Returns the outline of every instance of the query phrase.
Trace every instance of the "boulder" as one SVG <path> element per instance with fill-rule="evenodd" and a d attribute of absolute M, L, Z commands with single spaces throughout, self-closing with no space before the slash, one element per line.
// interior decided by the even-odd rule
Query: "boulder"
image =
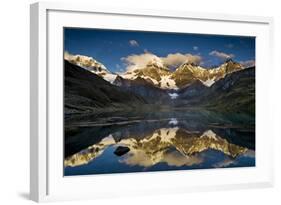
<path fill-rule="evenodd" d="M 125 154 L 131 150 L 127 147 L 123 146 L 118 146 L 114 152 L 115 155 L 120 156 L 121 156 Z"/>

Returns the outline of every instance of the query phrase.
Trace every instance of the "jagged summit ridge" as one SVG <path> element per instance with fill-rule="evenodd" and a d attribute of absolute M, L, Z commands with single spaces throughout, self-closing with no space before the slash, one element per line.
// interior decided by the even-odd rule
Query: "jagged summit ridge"
<path fill-rule="evenodd" d="M 217 67 L 213 68 L 205 68 L 199 65 L 188 62 L 186 62 L 179 66 L 173 71 L 171 70 L 158 60 L 157 59 L 153 59 L 146 64 L 146 66 L 127 71 L 123 73 L 116 74 L 111 72 L 101 63 L 91 57 L 80 55 L 73 55 L 66 53 L 65 55 L 65 59 L 72 63 L 77 65 L 94 73 L 98 75 L 113 84 L 116 79 L 120 82 L 120 78 L 131 80 L 135 80 L 141 78 L 152 84 L 157 87 L 164 89 L 176 90 L 187 87 L 191 85 L 197 81 L 200 81 L 203 85 L 207 87 L 211 87 L 214 83 L 223 78 L 228 74 L 244 69 L 244 68 L 241 64 L 236 62 L 231 59 L 227 59 L 224 63 Z"/>
<path fill-rule="evenodd" d="M 89 71 L 98 75 L 108 81 L 112 83 L 115 79 L 116 75 L 108 70 L 103 64 L 94 59 L 94 58 L 82 55 L 73 55 L 66 52 L 64 55 L 64 59 L 68 61 L 73 64 L 77 65 Z"/>

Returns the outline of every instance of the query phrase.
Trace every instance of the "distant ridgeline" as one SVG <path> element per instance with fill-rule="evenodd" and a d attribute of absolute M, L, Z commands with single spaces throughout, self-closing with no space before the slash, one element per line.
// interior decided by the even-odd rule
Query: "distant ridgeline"
<path fill-rule="evenodd" d="M 246 68 L 230 59 L 218 67 L 209 69 L 190 63 L 184 63 L 172 71 L 158 62 L 152 60 L 145 67 L 124 72 L 123 74 L 116 74 L 111 72 L 101 63 L 90 57 L 79 55 L 65 55 L 64 67 L 65 69 L 65 96 L 65 114 L 78 113 L 87 113 L 103 111 L 109 112 L 117 110 L 128 109 L 147 109 L 157 107 L 171 107 L 175 109 L 188 108 L 201 108 L 214 110 L 222 112 L 241 112 L 253 115 L 255 111 L 255 67 L 250 67 Z"/>

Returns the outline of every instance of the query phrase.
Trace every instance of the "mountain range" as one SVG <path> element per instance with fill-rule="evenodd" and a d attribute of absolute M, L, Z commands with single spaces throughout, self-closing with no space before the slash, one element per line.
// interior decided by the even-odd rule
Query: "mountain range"
<path fill-rule="evenodd" d="M 200 81 L 205 86 L 209 87 L 213 84 L 220 79 L 225 77 L 227 74 L 244 69 L 242 65 L 230 59 L 229 58 L 226 62 L 219 66 L 214 68 L 204 68 L 198 65 L 191 63 L 184 63 L 178 67 L 173 71 L 168 68 L 164 65 L 156 60 L 152 60 L 146 64 L 146 66 L 132 70 L 129 70 L 123 73 L 116 74 L 111 72 L 101 63 L 97 61 L 91 57 L 80 55 L 65 55 L 65 59 L 72 63 L 100 76 L 106 80 L 113 84 L 117 77 L 120 78 L 131 80 L 142 78 L 148 83 L 153 85 L 162 89 L 172 89 L 177 90 L 182 88 L 187 87 L 192 84 L 196 81 Z"/>
<path fill-rule="evenodd" d="M 211 109 L 218 109 L 222 111 L 232 111 L 254 113 L 255 107 L 255 67 L 246 68 L 230 59 L 219 66 L 215 68 L 206 68 L 190 63 L 185 63 L 172 70 L 155 60 L 150 61 L 146 66 L 132 70 L 117 74 L 110 71 L 101 63 L 91 57 L 80 55 L 71 55 L 65 54 L 65 113 L 80 113 L 96 111 L 106 108 L 107 111 L 126 108 L 135 108 L 144 105 L 172 105 L 177 108 L 182 107 L 187 107 L 202 106 Z"/>

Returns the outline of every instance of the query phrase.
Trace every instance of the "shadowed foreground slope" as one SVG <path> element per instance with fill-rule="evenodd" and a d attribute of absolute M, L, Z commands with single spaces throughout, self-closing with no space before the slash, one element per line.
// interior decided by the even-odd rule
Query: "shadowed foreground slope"
<path fill-rule="evenodd" d="M 68 61 L 64 61 L 65 65 L 64 76 L 65 76 L 64 83 L 64 98 L 65 114 L 76 113 L 84 113 L 96 111 L 100 109 L 107 108 L 108 111 L 113 111 L 119 109 L 126 109 L 135 107 L 141 104 L 145 104 L 146 102 L 143 98 L 137 95 L 127 91 L 122 91 L 122 88 L 115 86 L 104 80 L 98 76 L 80 67 L 70 63 Z"/>

